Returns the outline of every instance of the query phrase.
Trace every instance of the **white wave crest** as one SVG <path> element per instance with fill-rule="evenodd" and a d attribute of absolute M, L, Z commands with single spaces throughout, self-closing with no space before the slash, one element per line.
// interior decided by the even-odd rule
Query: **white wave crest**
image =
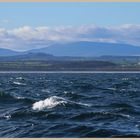
<path fill-rule="evenodd" d="M 5 115 L 4 118 L 8 120 L 11 118 L 11 115 Z"/>
<path fill-rule="evenodd" d="M 32 109 L 35 110 L 42 110 L 46 108 L 48 108 L 46 109 L 52 108 L 56 106 L 61 104 L 65 105 L 67 102 L 64 98 L 56 96 L 51 96 L 53 97 L 50 97 L 44 100 L 39 101 L 33 104 L 33 105 Z"/>
<path fill-rule="evenodd" d="M 20 77 L 15 78 L 18 80 L 22 80 L 24 78 Z"/>
<path fill-rule="evenodd" d="M 73 102 L 73 103 L 84 106 L 91 107 L 93 105 L 89 104 L 83 103 L 78 102 L 80 103 Z M 72 102 L 72 101 L 71 100 L 71 102 Z"/>
<path fill-rule="evenodd" d="M 16 84 L 14 85 L 27 85 L 25 83 L 17 82 L 16 81 L 12 83 Z"/>
<path fill-rule="evenodd" d="M 25 99 L 25 97 L 15 96 L 13 96 L 17 99 Z"/>
<path fill-rule="evenodd" d="M 40 111 L 40 110 L 52 108 L 57 106 L 58 105 L 62 104 L 63 105 L 67 104 L 67 103 L 80 105 L 90 107 L 92 106 L 89 104 L 82 103 L 78 102 L 78 103 L 73 101 L 67 100 L 61 97 L 56 96 L 52 96 L 44 100 L 39 101 L 34 103 L 32 107 L 33 110 L 37 110 Z"/>

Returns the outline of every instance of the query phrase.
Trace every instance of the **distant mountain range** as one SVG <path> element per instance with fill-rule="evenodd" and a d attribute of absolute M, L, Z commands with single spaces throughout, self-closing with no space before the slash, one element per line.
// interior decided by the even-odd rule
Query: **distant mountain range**
<path fill-rule="evenodd" d="M 124 44 L 106 43 L 88 42 L 75 42 L 75 43 L 57 44 L 51 45 L 51 46 L 39 49 L 31 50 L 28 52 L 41 52 L 51 54 L 55 56 L 73 56 L 88 57 L 92 57 L 106 55 L 118 55 L 125 56 L 140 55 L 140 47 Z"/>
<path fill-rule="evenodd" d="M 0 48 L 0 56 L 7 56 L 5 57 L 11 56 L 23 58 L 24 57 L 39 57 L 45 57 L 46 59 L 46 53 L 48 58 L 51 58 L 55 56 L 61 56 L 80 57 L 95 57 L 104 55 L 119 56 L 136 56 L 136 55 L 140 56 L 140 47 L 126 44 L 104 43 L 90 42 L 86 42 L 77 42 L 61 44 L 54 44 L 43 48 L 31 50 L 23 52 L 20 52 L 7 49 Z M 35 55 L 33 56 L 33 54 L 36 54 L 36 56 Z M 17 56 L 17 55 L 21 55 L 22 56 Z"/>
<path fill-rule="evenodd" d="M 43 61 L 50 60 L 57 60 L 55 61 L 64 60 L 62 61 L 73 60 L 71 61 L 76 60 L 83 60 L 84 58 L 84 60 L 87 58 L 83 57 L 76 57 L 62 56 L 54 56 L 49 54 L 43 53 L 26 53 L 24 54 L 17 55 L 11 56 L 0 56 L 0 61 L 25 61 L 32 60 L 30 61 L 35 60 L 39 60 Z M 89 58 L 86 59 L 89 60 Z"/>
<path fill-rule="evenodd" d="M 0 56 L 11 56 L 18 55 L 22 54 L 22 53 L 8 49 L 0 48 Z"/>

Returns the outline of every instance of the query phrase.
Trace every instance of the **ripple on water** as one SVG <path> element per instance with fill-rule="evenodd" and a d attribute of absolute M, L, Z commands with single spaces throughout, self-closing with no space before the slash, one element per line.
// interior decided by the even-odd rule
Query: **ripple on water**
<path fill-rule="evenodd" d="M 44 73 L 24 74 L 17 73 L 9 74 L 0 74 L 0 83 L 1 81 L 0 90 L 0 137 L 139 137 L 140 132 L 139 121 L 140 111 L 139 109 L 140 105 L 139 101 L 140 101 L 139 87 L 140 79 L 140 74 L 98 74 L 92 73 L 88 74 L 54 74 L 56 73 L 48 74 Z"/>

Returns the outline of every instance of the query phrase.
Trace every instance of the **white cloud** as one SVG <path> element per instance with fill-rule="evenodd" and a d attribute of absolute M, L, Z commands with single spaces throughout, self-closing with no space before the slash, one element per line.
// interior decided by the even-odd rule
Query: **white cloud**
<path fill-rule="evenodd" d="M 8 30 L 4 29 L 0 29 L 0 47 L 4 48 L 8 48 L 18 50 L 26 50 L 44 47 L 48 45 L 49 43 L 58 42 L 65 43 L 63 42 L 78 41 L 87 41 L 104 42 L 119 43 L 123 43 L 135 45 L 140 46 L 140 25 L 136 25 L 126 24 L 125 25 L 117 26 L 109 26 L 103 27 L 92 25 L 86 25 L 75 27 L 77 26 L 70 26 L 50 27 L 45 26 L 33 28 L 28 26 L 26 26 L 14 29 Z"/>

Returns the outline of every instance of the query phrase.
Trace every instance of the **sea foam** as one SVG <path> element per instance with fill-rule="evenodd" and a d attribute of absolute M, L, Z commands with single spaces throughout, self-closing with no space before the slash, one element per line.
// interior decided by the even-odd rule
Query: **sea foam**
<path fill-rule="evenodd" d="M 44 100 L 39 101 L 34 103 L 32 107 L 33 110 L 37 110 L 40 111 L 41 110 L 53 108 L 57 106 L 58 105 L 73 104 L 77 104 L 78 105 L 90 107 L 92 105 L 83 103 L 71 101 L 61 97 L 56 96 L 52 96 Z"/>
<path fill-rule="evenodd" d="M 63 104 L 63 105 L 67 103 L 67 102 L 64 98 L 56 96 L 52 96 L 44 100 L 39 101 L 34 103 L 32 109 L 35 110 L 40 110 L 52 108 L 57 106 L 58 105 Z"/>

